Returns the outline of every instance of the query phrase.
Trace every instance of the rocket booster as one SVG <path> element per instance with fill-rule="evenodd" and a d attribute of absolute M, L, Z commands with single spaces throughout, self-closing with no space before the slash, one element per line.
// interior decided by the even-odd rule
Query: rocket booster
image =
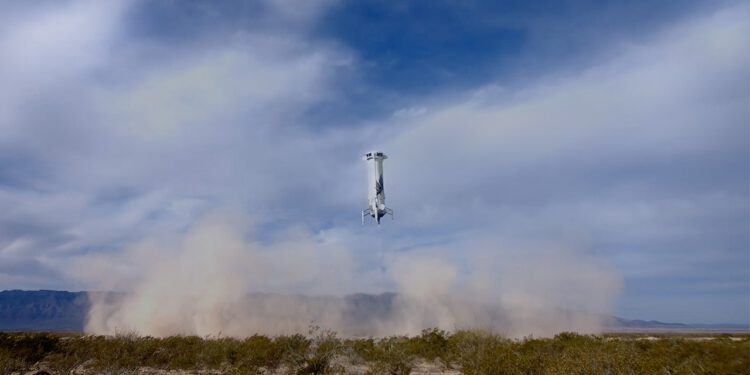
<path fill-rule="evenodd" d="M 393 211 L 385 206 L 385 199 L 383 173 L 383 160 L 388 158 L 383 152 L 368 152 L 363 157 L 367 164 L 368 182 L 368 208 L 362 211 L 362 221 L 364 225 L 364 218 L 368 215 L 376 219 L 379 226 L 380 220 L 385 214 L 390 214 L 393 219 Z"/>

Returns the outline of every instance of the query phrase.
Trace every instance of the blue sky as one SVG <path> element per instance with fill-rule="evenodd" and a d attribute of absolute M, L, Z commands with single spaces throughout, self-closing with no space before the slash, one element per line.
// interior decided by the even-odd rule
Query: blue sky
<path fill-rule="evenodd" d="M 88 275 L 92 264 L 127 263 L 121 254 L 149 239 L 188 232 L 208 216 L 229 210 L 249 223 L 246 238 L 271 246 L 302 236 L 316 245 L 317 258 L 346 258 L 346 263 L 306 259 L 321 271 L 278 287 L 281 292 L 332 293 L 398 291 L 405 285 L 392 273 L 402 259 L 438 259 L 455 271 L 455 283 L 493 290 L 488 295 L 511 304 L 519 295 L 549 300 L 564 307 L 597 310 L 626 317 L 700 323 L 747 322 L 750 311 L 750 136 L 748 124 L 749 6 L 731 1 L 598 2 L 450 1 L 255 1 L 4 2 L 0 7 L 0 187 L 0 289 L 104 289 L 101 274 Z M 378 228 L 358 223 L 366 198 L 361 152 L 378 148 L 391 155 L 386 164 L 386 194 L 397 219 Z M 324 282 L 320 275 L 345 266 L 351 275 L 344 284 Z M 525 279 L 538 273 L 543 282 Z"/>

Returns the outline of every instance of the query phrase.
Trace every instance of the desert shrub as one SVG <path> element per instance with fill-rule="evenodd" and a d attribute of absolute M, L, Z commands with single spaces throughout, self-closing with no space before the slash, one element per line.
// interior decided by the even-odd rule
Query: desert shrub
<path fill-rule="evenodd" d="M 334 331 L 326 329 L 322 329 L 316 325 L 310 328 L 309 334 L 311 338 L 311 345 L 307 356 L 305 366 L 298 372 L 302 374 L 320 374 L 338 372 L 343 372 L 343 368 L 333 365 L 334 358 L 342 351 L 342 344 Z"/>
<path fill-rule="evenodd" d="M 257 335 L 242 339 L 183 336 L 158 338 L 123 335 L 113 337 L 35 333 L 0 333 L 0 374 L 19 373 L 42 369 L 54 374 L 78 373 L 105 374 L 138 373 L 144 367 L 160 370 L 246 374 L 276 372 L 306 374 L 341 373 L 346 369 L 340 364 L 356 362 L 369 365 L 372 374 L 409 374 L 418 360 L 437 361 L 456 368 L 466 374 L 689 374 L 750 374 L 750 335 L 728 335 L 711 337 L 684 335 L 662 335 L 655 339 L 642 335 L 611 335 L 597 336 L 563 333 L 553 338 L 513 340 L 488 332 L 476 331 L 462 331 L 451 333 L 435 329 L 426 330 L 416 337 L 395 336 L 378 339 L 339 339 L 334 332 L 313 327 L 309 334 L 272 337 Z"/>
<path fill-rule="evenodd" d="M 164 351 L 169 369 L 189 369 L 198 368 L 199 363 L 198 356 L 202 348 L 203 341 L 200 337 L 194 336 L 176 336 L 165 338 L 161 340 L 161 346 L 168 349 Z"/>
<path fill-rule="evenodd" d="M 254 335 L 241 341 L 239 345 L 236 362 L 238 369 L 252 373 L 257 372 L 264 368 L 271 370 L 276 369 L 281 363 L 286 348 L 284 347 L 286 343 L 282 340 L 278 340 L 274 341 L 266 336 L 258 335 Z"/>
<path fill-rule="evenodd" d="M 141 366 L 142 360 L 138 355 L 139 343 L 140 339 L 134 335 L 119 335 L 121 336 L 109 337 L 100 336 L 94 338 L 90 343 L 92 360 L 91 367 L 102 372 L 109 373 L 119 373 L 123 372 L 134 371 Z"/>
<path fill-rule="evenodd" d="M 0 333 L 0 350 L 7 353 L 12 353 L 15 358 L 24 362 L 36 362 L 42 359 L 48 353 L 54 350 L 59 342 L 59 337 L 49 334 L 39 333 L 17 334 Z"/>
<path fill-rule="evenodd" d="M 747 339 L 737 342 L 719 338 L 711 340 L 696 340 L 688 338 L 665 338 L 651 341 L 643 341 L 636 343 L 640 351 L 638 359 L 635 363 L 640 371 L 651 373 L 661 373 L 724 374 L 750 374 L 750 344 Z M 633 344 L 632 342 L 622 341 L 622 345 Z"/>
<path fill-rule="evenodd" d="M 300 334 L 295 334 L 293 335 L 287 335 L 279 336 L 274 339 L 274 344 L 278 346 L 281 351 L 281 364 L 283 365 L 289 370 L 293 372 L 297 372 L 305 366 L 307 354 L 311 344 L 311 340 Z"/>
<path fill-rule="evenodd" d="M 375 340 L 372 338 L 361 338 L 357 339 L 346 339 L 343 344 L 354 363 L 363 363 L 375 361 L 376 357 L 376 349 Z"/>
<path fill-rule="evenodd" d="M 31 366 L 45 358 L 48 354 L 52 353 L 57 349 L 60 339 L 57 335 L 42 333 L 14 334 L 0 333 L 0 368 L 4 373 L 27 370 Z"/>
<path fill-rule="evenodd" d="M 20 367 L 16 361 L 9 352 L 0 351 L 0 373 L 5 374 L 15 371 Z"/>
<path fill-rule="evenodd" d="M 323 330 L 317 326 L 311 326 L 307 337 L 299 334 L 288 336 L 283 336 L 277 337 L 274 341 L 282 351 L 282 362 L 286 367 L 289 372 L 300 374 L 321 374 L 339 372 L 343 372 L 343 368 L 333 364 L 333 360 L 338 354 L 342 352 L 342 342 L 337 338 L 336 333 L 330 330 Z"/>
<path fill-rule="evenodd" d="M 414 366 L 416 357 L 413 353 L 418 350 L 408 337 L 388 337 L 382 339 L 376 340 L 372 338 L 352 339 L 346 341 L 345 346 L 349 349 L 350 355 L 354 357 L 354 362 L 369 364 L 372 374 L 408 374 Z"/>
<path fill-rule="evenodd" d="M 404 375 L 409 374 L 414 366 L 416 358 L 412 353 L 414 351 L 410 347 L 410 343 L 408 337 L 389 337 L 378 340 L 375 344 L 374 350 L 371 354 L 372 361 L 371 368 L 373 374 Z"/>
<path fill-rule="evenodd" d="M 449 340 L 450 335 L 446 331 L 436 328 L 422 330 L 421 335 L 410 340 L 410 349 L 412 354 L 418 357 L 431 361 L 441 358 L 444 363 L 450 349 Z"/>
<path fill-rule="evenodd" d="M 221 369 L 225 367 L 233 367 L 237 361 L 239 345 L 239 341 L 233 338 L 207 338 L 202 340 L 199 346 L 196 360 L 199 368 L 216 369 Z"/>
<path fill-rule="evenodd" d="M 92 358 L 92 352 L 88 337 L 77 335 L 67 336 L 62 337 L 57 346 L 56 351 L 46 356 L 44 360 L 48 368 L 52 373 L 63 374 L 68 374 Z"/>
<path fill-rule="evenodd" d="M 450 337 L 450 347 L 451 355 L 447 360 L 457 363 L 463 373 L 470 375 L 475 374 L 512 374 L 519 373 L 519 363 L 518 354 L 514 343 L 500 336 L 485 332 L 462 331 L 457 333 Z"/>

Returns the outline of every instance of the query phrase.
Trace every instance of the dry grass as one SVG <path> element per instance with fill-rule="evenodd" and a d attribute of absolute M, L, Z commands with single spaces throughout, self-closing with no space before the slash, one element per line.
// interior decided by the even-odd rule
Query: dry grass
<path fill-rule="evenodd" d="M 535 339 L 511 340 L 486 332 L 461 331 L 452 334 L 436 329 L 426 330 L 418 337 L 402 337 L 341 339 L 333 332 L 313 327 L 307 335 L 297 335 L 270 337 L 258 335 L 244 339 L 179 336 L 164 338 L 138 337 L 131 335 L 112 337 L 43 333 L 0 333 L 0 374 L 23 373 L 36 370 L 45 370 L 53 374 L 113 374 L 174 371 L 193 373 L 250 374 L 265 373 L 314 374 L 341 373 L 407 374 L 426 363 L 435 368 L 468 374 L 750 374 L 750 335 L 718 335 L 701 340 L 681 335 L 661 335 L 651 340 L 644 340 L 642 335 L 615 335 L 595 336 L 566 333 L 550 339 Z"/>

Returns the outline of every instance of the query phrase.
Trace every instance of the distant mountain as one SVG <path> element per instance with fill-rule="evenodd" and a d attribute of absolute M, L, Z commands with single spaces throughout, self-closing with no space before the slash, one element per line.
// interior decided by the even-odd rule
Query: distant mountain
<path fill-rule="evenodd" d="M 0 331 L 56 331 L 83 332 L 87 313 L 91 304 L 88 292 L 75 292 L 44 290 L 33 291 L 13 290 L 0 291 Z M 254 294 L 248 297 L 259 301 L 282 298 L 292 298 L 301 299 L 310 304 L 329 304 L 343 307 L 345 318 L 352 327 L 389 316 L 394 312 L 394 302 L 398 294 L 386 293 L 376 295 L 359 293 L 346 296 L 342 298 L 334 297 L 284 296 L 262 294 Z M 607 315 L 604 319 L 604 330 L 612 332 L 677 331 L 708 331 L 745 332 L 750 331 L 749 325 L 728 324 L 705 325 L 691 325 L 679 323 L 667 323 L 658 321 L 630 320 Z M 112 298 L 120 298 L 118 293 L 105 293 Z"/>
<path fill-rule="evenodd" d="M 695 324 L 673 323 L 664 322 L 653 320 L 632 320 L 615 317 L 609 317 L 605 319 L 604 328 L 606 331 L 617 332 L 633 332 L 656 331 L 687 332 L 750 332 L 750 325 L 744 324 Z"/>
<path fill-rule="evenodd" d="M 44 290 L 32 291 L 12 290 L 0 291 L 0 330 L 5 331 L 66 331 L 79 332 L 83 331 L 86 317 L 90 304 L 87 292 L 75 292 Z"/>

